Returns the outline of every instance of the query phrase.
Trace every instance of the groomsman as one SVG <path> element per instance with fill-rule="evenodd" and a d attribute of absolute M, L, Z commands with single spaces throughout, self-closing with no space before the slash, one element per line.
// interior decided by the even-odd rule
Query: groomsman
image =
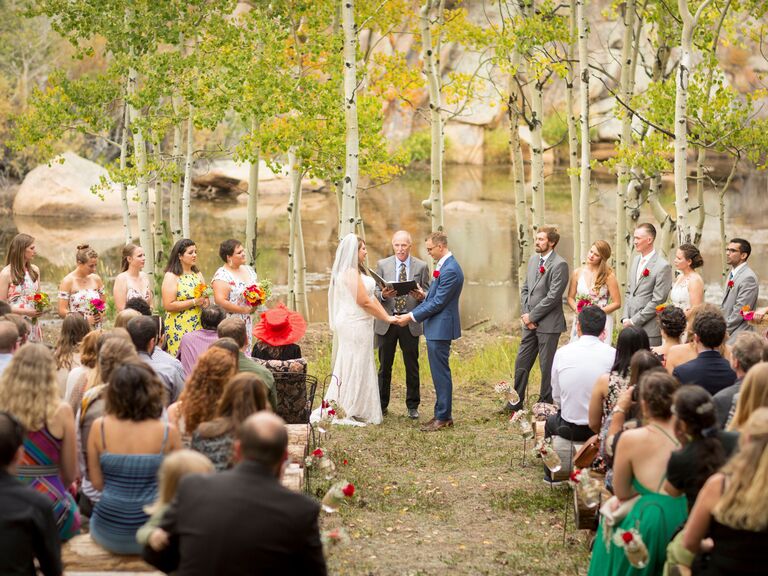
<path fill-rule="evenodd" d="M 751 245 L 746 239 L 734 238 L 728 244 L 726 250 L 726 259 L 731 268 L 726 281 L 725 291 L 722 303 L 722 308 L 726 321 L 729 345 L 733 345 L 738 334 L 753 330 L 752 326 L 742 318 L 741 311 L 744 306 L 749 306 L 750 311 L 756 309 L 759 289 L 758 278 L 752 269 L 748 266 L 747 261 L 751 253 Z M 762 316 L 755 319 L 761 320 Z"/>
<path fill-rule="evenodd" d="M 630 267 L 625 302 L 624 316 L 622 321 L 623 327 L 636 326 L 644 329 L 648 336 L 651 346 L 661 346 L 660 326 L 656 318 L 656 307 L 667 301 L 673 282 L 672 272 L 669 263 L 655 251 L 656 228 L 650 223 L 643 223 L 638 225 L 633 234 L 634 249 L 639 253 L 634 257 Z"/>
<path fill-rule="evenodd" d="M 420 401 L 419 352 L 419 338 L 423 332 L 422 323 L 412 322 L 405 326 L 389 323 L 376 319 L 374 325 L 379 351 L 380 368 L 378 374 L 378 380 L 382 412 L 386 414 L 390 398 L 392 367 L 398 343 L 402 354 L 406 373 L 406 405 L 409 418 L 419 419 L 418 409 Z M 401 230 L 395 233 L 392 239 L 393 255 L 377 262 L 376 273 L 387 281 L 398 282 L 414 280 L 421 290 L 413 290 L 405 296 L 397 296 L 395 289 L 376 287 L 376 294 L 389 315 L 409 314 L 425 297 L 425 293 L 428 289 L 430 278 L 429 268 L 425 262 L 411 255 L 412 240 L 409 233 Z"/>
<path fill-rule="evenodd" d="M 560 239 L 559 233 L 555 227 L 545 226 L 538 229 L 535 240 L 535 254 L 529 260 L 526 277 L 521 289 L 522 337 L 515 365 L 515 388 L 520 398 L 520 404 L 508 407 L 514 410 L 520 409 L 524 400 L 530 372 L 538 354 L 541 373 L 540 401 L 552 404 L 551 372 L 560 334 L 567 329 L 563 310 L 562 299 L 569 280 L 568 263 L 554 250 Z"/>

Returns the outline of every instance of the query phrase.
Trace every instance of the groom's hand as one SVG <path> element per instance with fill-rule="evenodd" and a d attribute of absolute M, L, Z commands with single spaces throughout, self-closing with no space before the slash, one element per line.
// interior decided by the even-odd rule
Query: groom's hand
<path fill-rule="evenodd" d="M 410 321 L 410 315 L 406 314 L 402 315 L 399 315 L 395 316 L 395 321 L 393 322 L 399 326 L 403 326 L 403 327 L 408 325 Z"/>

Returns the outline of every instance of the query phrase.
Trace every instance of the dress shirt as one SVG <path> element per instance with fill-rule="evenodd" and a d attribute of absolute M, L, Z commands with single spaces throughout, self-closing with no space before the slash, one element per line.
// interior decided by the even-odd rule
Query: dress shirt
<path fill-rule="evenodd" d="M 546 263 L 549 257 L 553 254 L 554 250 L 551 250 L 545 254 L 539 256 L 539 258 L 540 266 L 544 266 Z"/>
<path fill-rule="evenodd" d="M 169 395 L 169 404 L 175 402 L 179 397 L 184 387 L 185 375 L 181 362 L 164 351 L 157 347 L 155 347 L 151 354 L 144 352 L 139 352 L 139 357 L 151 367 L 161 379 L 167 388 Z"/>
<path fill-rule="evenodd" d="M 34 558 L 39 562 L 41 572 L 46 576 L 58 576 L 63 573 L 59 535 L 53 514 L 52 504 L 46 496 L 23 484 L 5 470 L 0 469 L 0 574 L 7 576 L 35 576 Z"/>
<path fill-rule="evenodd" d="M 746 261 L 739 264 L 739 265 L 734 268 L 732 268 L 729 274 L 729 280 L 731 280 L 736 277 L 739 271 L 747 265 Z"/>
<path fill-rule="evenodd" d="M 598 377 L 609 372 L 614 362 L 616 353 L 614 348 L 602 342 L 595 336 L 582 335 L 579 339 L 557 350 L 553 360 L 551 382 L 554 402 L 560 406 L 562 418 L 571 424 L 584 425 L 589 424 L 589 405 L 592 392 Z"/>
<path fill-rule="evenodd" d="M 636 272 L 636 282 L 639 282 L 643 274 L 643 272 L 646 267 L 648 263 L 655 254 L 655 249 L 645 256 L 641 256 Z"/>
<path fill-rule="evenodd" d="M 218 338 L 217 330 L 200 329 L 183 335 L 177 355 L 178 360 L 180 361 L 185 374 L 190 375 L 197 363 L 199 356 L 206 352 Z"/>

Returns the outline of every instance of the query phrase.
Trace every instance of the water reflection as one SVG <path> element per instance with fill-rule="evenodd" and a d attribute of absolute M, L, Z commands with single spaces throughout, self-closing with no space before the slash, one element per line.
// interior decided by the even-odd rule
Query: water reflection
<path fill-rule="evenodd" d="M 445 172 L 445 220 L 452 250 L 464 269 L 466 280 L 461 302 L 462 321 L 466 327 L 489 318 L 491 322 L 508 322 L 519 316 L 519 292 L 510 272 L 516 269 L 514 246 L 514 212 L 511 183 L 508 168 L 449 166 Z M 120 220 L 99 221 L 22 217 L 4 218 L 0 234 L 0 257 L 4 257 L 8 242 L 18 230 L 35 236 L 44 289 L 54 294 L 59 280 L 74 267 L 75 246 L 87 242 L 100 253 L 99 272 L 108 284 L 118 271 L 122 238 Z M 429 233 L 430 223 L 420 205 L 429 192 L 429 173 L 414 170 L 391 184 L 363 192 L 360 207 L 364 219 L 371 263 L 391 253 L 390 237 L 398 229 L 410 230 L 414 238 L 414 255 L 427 260 L 422 239 Z M 308 272 L 308 295 L 311 322 L 327 320 L 326 286 L 336 247 L 336 198 L 329 193 L 308 193 L 302 209 Z M 763 279 L 768 280 L 768 261 L 760 256 L 768 247 L 768 232 L 758 224 L 768 216 L 768 205 L 762 201 L 766 188 L 765 174 L 751 173 L 743 183 L 741 191 L 728 196 L 727 233 L 746 237 L 752 242 L 754 254 L 749 263 Z M 198 244 L 201 270 L 208 279 L 221 264 L 217 252 L 219 243 L 228 237 L 244 238 L 245 205 L 195 201 L 191 221 L 193 237 Z M 259 199 L 259 252 L 257 262 L 259 275 L 273 280 L 278 298 L 286 293 L 288 225 L 285 196 L 271 194 Z M 561 173 L 547 177 L 546 221 L 559 226 L 563 237 L 558 250 L 570 263 L 573 251 L 568 177 Z M 710 192 L 706 199 L 708 216 L 701 247 L 706 264 L 703 274 L 707 287 L 707 300 L 718 302 L 721 295 L 720 256 L 716 195 Z M 614 245 L 615 183 L 597 181 L 592 217 L 594 238 L 605 238 Z M 652 218 L 644 212 L 641 218 Z"/>

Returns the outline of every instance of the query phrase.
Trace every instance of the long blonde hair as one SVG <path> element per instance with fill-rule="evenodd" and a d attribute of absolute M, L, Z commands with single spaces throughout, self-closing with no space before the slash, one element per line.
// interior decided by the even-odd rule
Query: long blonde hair
<path fill-rule="evenodd" d="M 87 390 L 106 383 L 109 377 L 116 366 L 130 359 L 135 359 L 138 355 L 125 329 L 114 329 L 109 332 L 104 332 L 100 337 L 96 347 L 96 360 L 94 368 L 89 372 L 85 389 Z"/>
<path fill-rule="evenodd" d="M 740 388 L 738 398 L 734 415 L 728 429 L 739 431 L 746 423 L 753 412 L 762 407 L 768 406 L 768 362 L 760 362 L 749 369 Z"/>
<path fill-rule="evenodd" d="M 14 414 L 28 430 L 35 431 L 40 430 L 54 415 L 61 401 L 57 382 L 55 361 L 53 355 L 45 345 L 34 343 L 27 343 L 17 351 L 0 379 L 0 409 Z"/>
<path fill-rule="evenodd" d="M 598 267 L 598 271 L 594 283 L 594 288 L 598 293 L 602 287 L 606 285 L 609 277 L 613 272 L 612 268 L 608 263 L 612 254 L 612 249 L 608 242 L 601 240 L 597 240 L 592 244 L 596 251 L 601 256 L 601 261 Z"/>
<path fill-rule="evenodd" d="M 214 466 L 206 456 L 198 452 L 187 449 L 182 449 L 171 453 L 164 458 L 158 473 L 158 498 L 153 504 L 145 508 L 145 513 L 152 514 L 159 510 L 162 506 L 170 503 L 176 494 L 180 480 L 185 476 L 191 474 L 205 474 L 214 472 Z"/>
<path fill-rule="evenodd" d="M 726 464 L 722 471 L 730 479 L 722 496 L 714 508 L 713 515 L 718 522 L 735 529 L 759 532 L 768 529 L 768 491 L 765 487 L 768 483 L 768 407 L 760 407 L 752 413 L 742 429 L 739 452 Z"/>

